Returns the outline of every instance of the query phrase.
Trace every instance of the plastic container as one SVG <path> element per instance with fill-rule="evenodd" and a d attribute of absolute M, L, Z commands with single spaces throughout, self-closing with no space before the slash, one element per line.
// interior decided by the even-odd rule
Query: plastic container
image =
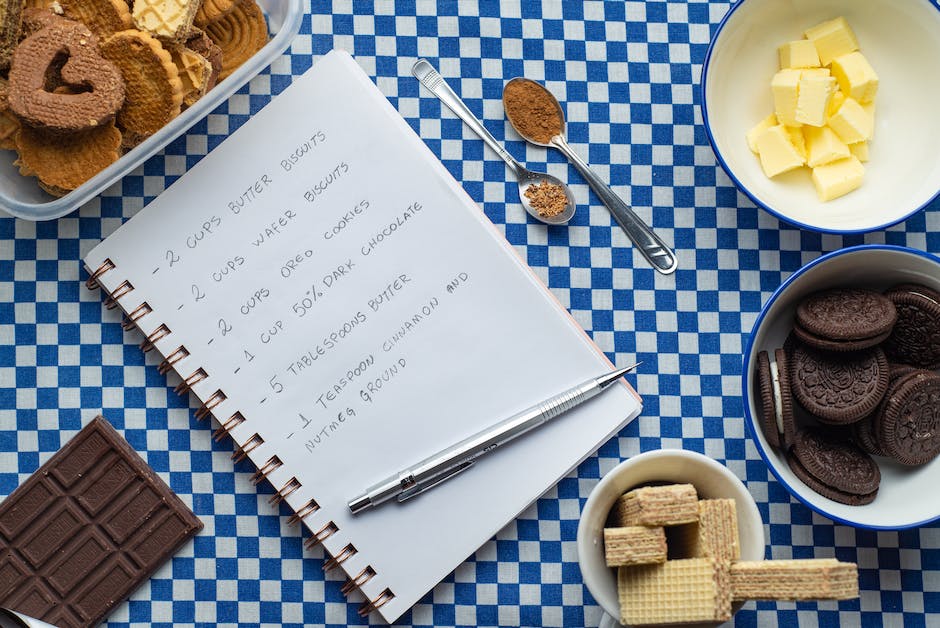
<path fill-rule="evenodd" d="M 271 39 L 266 46 L 198 101 L 153 135 L 81 186 L 61 198 L 55 198 L 41 189 L 36 178 L 23 176 L 13 164 L 17 154 L 12 151 L 0 151 L 0 208 L 16 217 L 33 221 L 57 219 L 77 209 L 136 168 L 220 105 L 263 69 L 272 63 L 290 44 L 299 31 L 304 11 L 302 0 L 256 0 L 267 16 Z"/>

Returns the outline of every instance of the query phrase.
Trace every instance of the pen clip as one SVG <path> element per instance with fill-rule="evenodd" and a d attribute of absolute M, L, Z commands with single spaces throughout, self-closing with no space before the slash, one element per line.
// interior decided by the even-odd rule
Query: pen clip
<path fill-rule="evenodd" d="M 398 502 L 403 502 L 430 489 L 462 472 L 469 468 L 474 464 L 474 460 L 467 460 L 448 469 L 439 475 L 427 481 L 417 483 L 400 493 L 397 497 Z"/>

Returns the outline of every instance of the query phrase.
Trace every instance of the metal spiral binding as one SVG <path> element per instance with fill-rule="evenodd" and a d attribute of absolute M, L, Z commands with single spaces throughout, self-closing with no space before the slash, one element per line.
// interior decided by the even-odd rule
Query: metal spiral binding
<path fill-rule="evenodd" d="M 101 286 L 98 282 L 98 278 L 105 273 L 115 268 L 116 266 L 110 258 L 106 258 L 98 268 L 90 275 L 85 284 L 90 291 L 96 289 Z"/>
<path fill-rule="evenodd" d="M 388 588 L 386 588 L 374 599 L 362 605 L 358 610 L 358 614 L 363 617 L 385 605 L 395 597 L 395 594 Z"/>
<path fill-rule="evenodd" d="M 305 549 L 309 550 L 311 549 L 331 536 L 338 531 L 338 528 L 333 521 L 329 521 L 309 538 L 304 544 Z"/>
<path fill-rule="evenodd" d="M 213 409 L 228 399 L 224 392 L 219 389 L 217 389 L 200 407 L 195 414 L 195 418 L 199 420 L 203 419 L 209 415 Z"/>
<path fill-rule="evenodd" d="M 157 342 L 172 333 L 166 324 L 161 323 L 158 328 L 151 332 L 143 342 L 141 342 L 139 346 L 140 350 L 146 353 L 154 349 Z"/>
<path fill-rule="evenodd" d="M 246 458 L 249 453 L 258 447 L 264 444 L 264 439 L 259 434 L 255 433 L 242 445 L 238 446 L 233 453 L 231 457 L 236 463 L 240 462 Z"/>
<path fill-rule="evenodd" d="M 122 327 L 125 331 L 129 331 L 137 326 L 138 321 L 145 316 L 153 311 L 150 305 L 145 301 L 126 316 L 126 318 L 122 323 Z"/>
<path fill-rule="evenodd" d="M 293 476 L 289 481 L 282 486 L 269 500 L 270 505 L 275 506 L 302 487 L 301 483 Z"/>
<path fill-rule="evenodd" d="M 305 505 L 291 515 L 286 523 L 290 526 L 296 525 L 308 516 L 320 509 L 319 505 L 314 499 L 310 499 Z"/>
<path fill-rule="evenodd" d="M 174 392 L 180 395 L 186 394 L 192 389 L 195 384 L 208 378 L 209 376 L 207 372 L 201 367 L 198 367 L 195 371 L 185 378 L 174 388 Z"/>
<path fill-rule="evenodd" d="M 161 375 L 165 375 L 171 370 L 172 370 L 175 364 L 189 356 L 190 352 L 184 345 L 180 345 L 163 360 L 158 367 L 158 371 Z"/>
<path fill-rule="evenodd" d="M 373 577 L 376 575 L 376 571 L 368 564 L 357 576 L 348 578 L 340 590 L 343 595 L 347 595 L 357 588 L 360 588 Z"/>
<path fill-rule="evenodd" d="M 281 467 L 283 463 L 278 456 L 274 455 L 254 473 L 251 479 L 252 484 L 255 485 L 266 479 L 269 474 Z"/>
<path fill-rule="evenodd" d="M 104 302 L 105 307 L 110 310 L 115 308 L 118 304 L 118 300 L 134 290 L 133 284 L 129 280 L 125 280 L 115 288 L 115 290 L 110 293 Z"/>
<path fill-rule="evenodd" d="M 359 552 L 352 543 L 350 543 L 324 563 L 323 568 L 324 572 L 330 571 L 340 565 L 354 555 Z"/>
<path fill-rule="evenodd" d="M 242 423 L 246 420 L 240 411 L 235 411 L 225 422 L 220 424 L 213 435 L 213 437 L 216 442 L 220 442 L 224 437 L 229 435 L 230 431 Z"/>

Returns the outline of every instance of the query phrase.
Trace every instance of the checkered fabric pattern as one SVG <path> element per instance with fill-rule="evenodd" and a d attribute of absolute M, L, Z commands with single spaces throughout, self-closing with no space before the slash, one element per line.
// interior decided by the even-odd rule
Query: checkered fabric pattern
<path fill-rule="evenodd" d="M 861 599 L 837 603 L 747 603 L 733 621 L 739 626 L 940 625 L 940 526 L 900 532 L 868 532 L 834 524 L 795 501 L 770 474 L 745 431 L 741 395 L 742 350 L 761 305 L 788 275 L 822 253 L 864 242 L 902 244 L 940 254 L 940 202 L 888 231 L 862 236 L 825 236 L 798 230 L 755 208 L 717 165 L 702 125 L 698 84 L 706 47 L 729 4 L 724 1 L 537 2 L 418 0 L 314 0 L 291 48 L 230 100 L 140 168 L 77 212 L 56 221 L 33 223 L 0 216 L 0 498 L 7 495 L 97 413 L 102 412 L 205 523 L 205 530 L 109 617 L 110 625 L 280 624 L 345 626 L 369 623 L 355 613 L 360 600 L 341 595 L 341 576 L 323 572 L 323 550 L 304 551 L 298 529 L 286 526 L 287 510 L 268 507 L 269 486 L 252 487 L 250 463 L 233 464 L 229 442 L 214 443 L 209 425 L 195 421 L 193 401 L 172 394 L 178 379 L 158 375 L 156 358 L 138 351 L 139 333 L 122 331 L 118 313 L 103 309 L 99 294 L 84 289 L 80 257 L 150 201 L 332 47 L 348 50 L 613 361 L 645 364 L 631 380 L 646 402 L 643 414 L 466 561 L 400 620 L 403 626 L 597 626 L 602 612 L 583 585 L 577 562 L 575 538 L 579 511 L 599 477 L 624 458 L 662 446 L 696 450 L 726 464 L 756 496 L 770 542 L 767 558 L 834 556 L 860 564 Z M 506 123 L 500 99 L 505 80 L 520 75 L 543 81 L 565 104 L 570 144 L 676 248 L 681 267 L 671 278 L 658 275 L 638 256 L 576 171 L 556 152 L 525 145 Z M 569 228 L 546 229 L 523 213 L 504 165 L 413 79 L 409 68 L 416 57 L 428 57 L 515 157 L 568 180 L 581 207 Z"/>

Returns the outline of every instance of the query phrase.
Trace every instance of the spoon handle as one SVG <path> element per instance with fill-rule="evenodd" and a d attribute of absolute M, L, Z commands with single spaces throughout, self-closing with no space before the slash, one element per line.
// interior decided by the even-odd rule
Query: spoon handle
<path fill-rule="evenodd" d="M 656 270 L 663 274 L 670 274 L 677 269 L 678 260 L 675 254 L 651 228 L 635 213 L 633 209 L 614 192 L 570 147 L 562 136 L 557 136 L 552 139 L 552 144 L 562 151 L 585 179 L 611 213 L 628 237 Z"/>
<path fill-rule="evenodd" d="M 491 148 L 507 163 L 515 175 L 519 175 L 521 166 L 490 133 L 466 105 L 428 61 L 424 59 L 419 59 L 412 68 L 412 72 L 415 77 L 459 118 L 468 126 Z"/>

